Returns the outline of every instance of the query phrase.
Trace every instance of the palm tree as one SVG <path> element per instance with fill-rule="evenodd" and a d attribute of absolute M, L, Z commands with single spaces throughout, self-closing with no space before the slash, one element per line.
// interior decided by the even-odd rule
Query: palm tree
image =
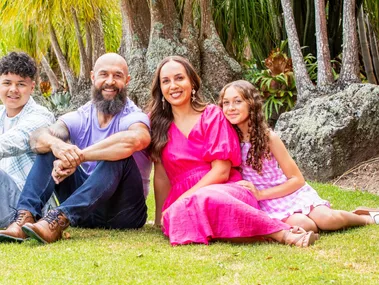
<path fill-rule="evenodd" d="M 71 93 L 77 95 L 72 97 L 80 104 L 88 100 L 88 89 L 90 85 L 90 71 L 95 57 L 99 55 L 93 51 L 105 50 L 104 38 L 102 38 L 102 29 L 103 23 L 101 23 L 100 10 L 107 4 L 107 9 L 118 8 L 117 5 L 110 5 L 105 1 L 96 1 L 96 2 L 85 0 L 80 1 L 66 0 L 59 1 L 55 0 L 50 0 L 42 2 L 38 1 L 34 1 L 29 5 L 24 5 L 23 1 L 18 0 L 12 1 L 1 0 L 0 5 L 1 12 L 0 21 L 10 29 L 14 24 L 14 19 L 22 19 L 23 30 L 27 31 L 32 27 L 36 27 L 39 37 L 45 41 L 38 41 L 35 46 L 36 50 L 35 54 L 37 59 L 41 59 L 40 54 L 45 54 L 50 44 L 57 59 L 62 73 L 67 81 Z M 16 39 L 24 34 L 22 32 L 15 35 Z M 26 50 L 23 46 L 15 45 Z M 94 46 L 98 47 L 95 49 L 91 48 Z"/>

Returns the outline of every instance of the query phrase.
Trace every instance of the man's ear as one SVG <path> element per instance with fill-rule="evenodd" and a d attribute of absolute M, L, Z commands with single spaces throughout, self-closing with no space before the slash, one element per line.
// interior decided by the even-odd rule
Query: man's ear
<path fill-rule="evenodd" d="M 128 75 L 126 80 L 125 85 L 126 87 L 128 85 L 131 79 L 130 75 Z"/>
<path fill-rule="evenodd" d="M 91 71 L 90 75 L 92 83 L 94 83 L 94 75 L 95 77 L 94 71 Z"/>
<path fill-rule="evenodd" d="M 33 92 L 35 87 L 36 82 L 34 81 L 32 81 L 31 91 Z"/>

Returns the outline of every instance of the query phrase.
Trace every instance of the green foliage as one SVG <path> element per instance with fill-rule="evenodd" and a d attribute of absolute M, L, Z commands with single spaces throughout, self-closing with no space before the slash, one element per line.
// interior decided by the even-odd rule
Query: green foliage
<path fill-rule="evenodd" d="M 312 82 L 317 83 L 317 68 L 318 66 L 316 57 L 314 56 L 310 53 L 308 53 L 305 57 L 304 55 L 304 60 L 306 65 L 307 71 L 309 75 Z M 341 64 L 336 60 L 331 60 L 332 68 L 333 79 L 336 80 L 338 79 L 339 75 L 336 70 L 333 66 L 338 66 Z"/>
<path fill-rule="evenodd" d="M 237 60 L 241 61 L 246 57 L 252 57 L 258 59 L 257 65 L 261 67 L 261 63 L 272 48 L 280 42 L 282 34 L 281 28 L 280 1 L 264 0 L 253 0 L 249 1 L 243 0 L 216 0 L 212 1 L 213 7 L 213 17 L 215 25 L 221 40 L 226 47 L 227 51 L 234 56 Z"/>
<path fill-rule="evenodd" d="M 51 95 L 50 95 L 46 93 L 42 94 L 44 99 L 43 100 L 42 104 L 52 111 L 58 111 L 67 110 L 70 105 L 71 95 L 68 91 L 64 91 L 62 92 L 57 92 Z"/>

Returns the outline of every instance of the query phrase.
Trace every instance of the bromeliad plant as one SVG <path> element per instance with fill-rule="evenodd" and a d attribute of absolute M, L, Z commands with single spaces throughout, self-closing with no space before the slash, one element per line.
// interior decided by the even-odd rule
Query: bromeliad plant
<path fill-rule="evenodd" d="M 269 55 L 265 60 L 264 63 L 267 69 L 260 71 L 253 67 L 248 72 L 246 77 L 260 90 L 265 101 L 264 108 L 265 116 L 267 120 L 273 119 L 275 121 L 279 115 L 283 112 L 291 110 L 295 104 L 296 100 L 296 87 L 291 60 L 284 51 L 287 41 L 283 41 L 279 47 L 271 51 Z"/>

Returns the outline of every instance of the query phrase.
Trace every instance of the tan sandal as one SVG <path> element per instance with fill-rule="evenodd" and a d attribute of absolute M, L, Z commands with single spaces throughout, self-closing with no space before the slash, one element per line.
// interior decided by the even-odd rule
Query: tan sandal
<path fill-rule="evenodd" d="M 358 215 L 370 215 L 370 212 L 379 212 L 379 209 L 377 208 L 372 208 L 361 206 L 357 208 L 351 212 Z"/>
<path fill-rule="evenodd" d="M 299 234 L 293 234 L 290 229 L 289 231 L 288 231 L 284 234 L 282 242 L 283 243 L 287 245 L 294 245 L 298 247 L 307 247 L 315 243 L 316 239 L 316 236 L 314 232 L 312 231 L 306 232 Z M 290 234 L 296 235 L 295 236 L 292 240 L 290 237 Z"/>
<path fill-rule="evenodd" d="M 378 224 L 379 226 L 379 209 L 375 208 L 371 208 L 362 206 L 357 208 L 351 212 L 358 215 L 370 215 L 374 222 L 374 224 Z"/>

